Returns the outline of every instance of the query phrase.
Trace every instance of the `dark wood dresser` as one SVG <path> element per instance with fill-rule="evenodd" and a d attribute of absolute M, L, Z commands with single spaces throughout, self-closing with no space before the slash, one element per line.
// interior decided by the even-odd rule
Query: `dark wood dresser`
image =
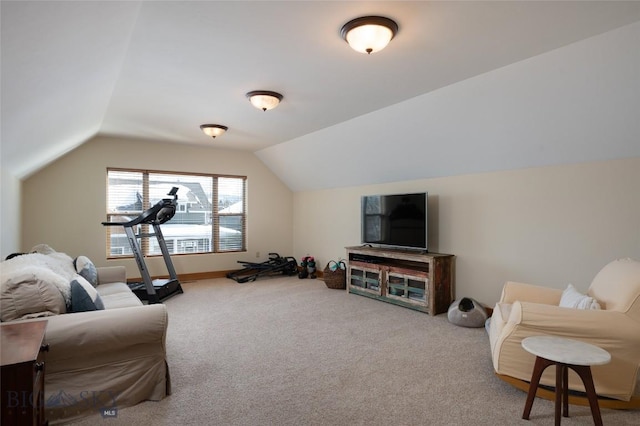
<path fill-rule="evenodd" d="M 7 323 L 0 325 L 1 344 L 0 349 L 1 377 L 1 425 L 46 425 L 44 405 L 44 394 L 45 354 L 49 347 L 44 342 L 47 320 L 19 323 Z"/>

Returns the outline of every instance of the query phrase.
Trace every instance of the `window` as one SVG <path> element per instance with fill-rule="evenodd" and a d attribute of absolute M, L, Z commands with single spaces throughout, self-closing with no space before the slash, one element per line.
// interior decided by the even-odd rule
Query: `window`
<path fill-rule="evenodd" d="M 174 187 L 178 187 L 178 205 L 174 217 L 160 226 L 168 249 L 171 254 L 230 252 L 246 250 L 246 177 L 162 172 L 134 170 L 107 169 L 107 209 L 106 216 L 108 222 L 128 222 L 159 201 L 168 197 L 167 193 Z M 107 234 L 107 243 L 106 252 L 108 257 L 131 257 L 133 253 L 122 226 L 105 227 Z M 152 226 L 143 223 L 136 231 L 143 255 L 162 255 L 156 237 L 143 236 L 153 231 Z"/>

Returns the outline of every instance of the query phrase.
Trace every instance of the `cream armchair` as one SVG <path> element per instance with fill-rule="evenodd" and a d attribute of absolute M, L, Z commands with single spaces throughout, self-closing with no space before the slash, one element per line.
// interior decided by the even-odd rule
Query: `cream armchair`
<path fill-rule="evenodd" d="M 552 335 L 584 341 L 598 346 L 610 352 L 612 359 L 610 364 L 592 367 L 596 392 L 601 396 L 629 402 L 625 407 L 640 407 L 640 262 L 628 259 L 614 261 L 605 266 L 596 276 L 589 287 L 587 295 L 594 298 L 601 306 L 602 310 L 585 310 L 559 307 L 563 290 L 554 289 L 527 284 L 512 282 L 505 283 L 500 301 L 495 306 L 488 330 L 493 364 L 496 374 L 510 383 L 517 385 L 513 379 L 522 383 L 530 381 L 535 357 L 522 349 L 521 342 L 526 337 L 538 335 Z M 569 389 L 584 392 L 583 383 L 574 372 L 569 373 Z M 554 369 L 548 369 L 542 377 L 540 384 L 555 387 Z"/>

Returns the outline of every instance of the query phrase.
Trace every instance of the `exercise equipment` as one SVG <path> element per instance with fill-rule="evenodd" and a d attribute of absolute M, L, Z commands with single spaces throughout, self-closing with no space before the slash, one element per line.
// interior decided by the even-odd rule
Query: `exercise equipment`
<path fill-rule="evenodd" d="M 227 273 L 226 277 L 232 279 L 240 283 L 245 283 L 249 281 L 255 281 L 259 276 L 276 274 L 293 275 L 297 274 L 298 270 L 298 267 L 296 259 L 292 257 L 282 257 L 276 253 L 269 253 L 269 260 L 259 263 L 240 261 L 237 262 L 243 264 L 244 268 L 241 270 Z"/>
<path fill-rule="evenodd" d="M 184 293 L 177 276 L 163 236 L 160 225 L 170 220 L 175 215 L 177 204 L 177 195 L 178 187 L 173 187 L 167 195 L 174 197 L 163 199 L 131 221 L 125 222 L 101 222 L 105 226 L 122 226 L 124 230 L 143 280 L 143 282 L 128 285 L 141 300 L 147 300 L 150 304 L 159 303 L 163 300 L 174 295 Z M 141 237 L 156 237 L 169 275 L 169 279 L 151 279 L 138 241 Z M 154 232 L 150 233 L 135 232 L 143 224 L 152 225 Z"/>

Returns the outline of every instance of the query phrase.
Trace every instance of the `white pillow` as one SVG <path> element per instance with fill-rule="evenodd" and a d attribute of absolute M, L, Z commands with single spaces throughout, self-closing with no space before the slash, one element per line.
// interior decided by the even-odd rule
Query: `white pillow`
<path fill-rule="evenodd" d="M 580 309 L 600 309 L 600 306 L 597 301 L 593 298 L 583 294 L 578 291 L 574 288 L 572 284 L 568 284 L 567 288 L 563 292 L 560 302 L 559 306 L 562 307 Z"/>

